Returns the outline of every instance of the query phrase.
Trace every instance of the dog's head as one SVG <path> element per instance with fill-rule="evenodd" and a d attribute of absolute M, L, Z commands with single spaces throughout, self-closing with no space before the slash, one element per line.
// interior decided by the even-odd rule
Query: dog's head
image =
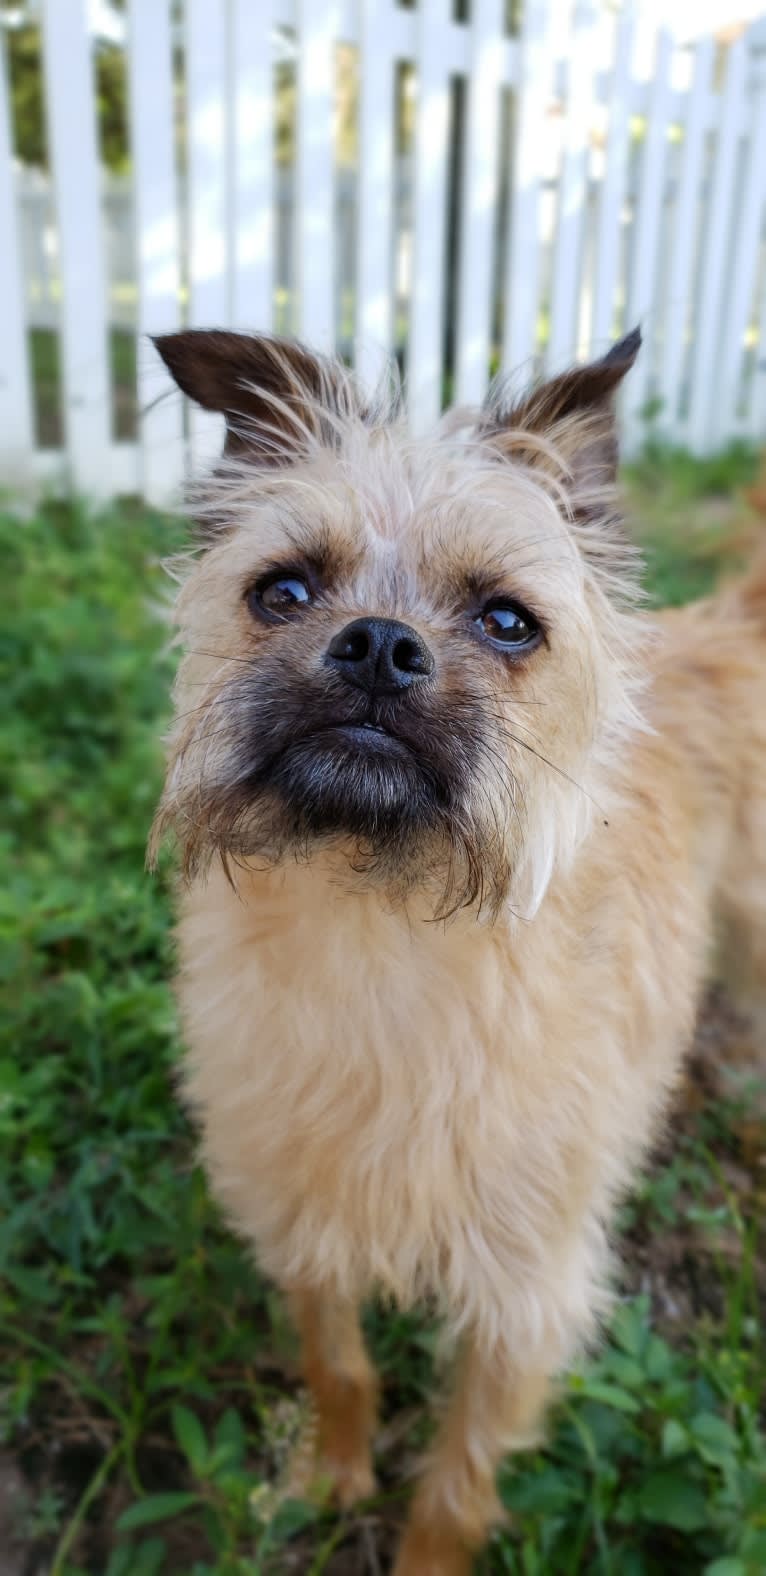
<path fill-rule="evenodd" d="M 197 498 L 204 545 L 182 585 L 177 610 L 184 648 L 167 780 L 153 836 L 174 828 L 190 873 L 215 854 L 227 861 L 278 859 L 331 845 L 359 879 L 397 895 L 421 886 L 441 915 L 467 903 L 494 913 L 506 899 L 527 913 L 538 904 L 554 866 L 571 854 L 589 821 L 599 765 L 635 717 L 635 620 L 629 608 L 635 558 L 621 531 L 615 503 L 614 393 L 640 348 L 637 331 L 592 365 L 572 370 L 514 402 L 496 385 L 482 411 L 448 419 L 428 440 L 412 439 L 398 416 L 395 399 L 367 401 L 344 367 L 270 338 L 190 331 L 159 339 L 157 347 L 184 393 L 227 418 L 224 458 Z"/>

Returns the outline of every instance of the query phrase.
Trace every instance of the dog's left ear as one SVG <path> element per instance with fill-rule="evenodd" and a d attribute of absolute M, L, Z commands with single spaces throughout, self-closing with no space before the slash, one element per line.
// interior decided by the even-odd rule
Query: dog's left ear
<path fill-rule="evenodd" d="M 251 335 L 223 330 L 190 330 L 154 337 L 155 346 L 181 391 L 203 408 L 223 414 L 226 421 L 225 456 L 250 457 L 262 466 L 287 465 L 315 442 L 331 441 L 333 416 L 365 415 L 358 403 L 352 378 L 339 361 L 314 355 L 297 342 L 265 335 Z"/>
<path fill-rule="evenodd" d="M 509 402 L 502 383 L 493 386 L 483 410 L 480 431 L 492 443 L 542 470 L 564 469 L 564 481 L 574 515 L 584 521 L 593 520 L 602 510 L 605 496 L 614 486 L 617 471 L 618 449 L 615 402 L 620 383 L 636 360 L 641 344 L 640 328 L 635 329 L 612 347 L 603 358 L 581 367 L 574 367 L 544 383 L 518 401 Z"/>

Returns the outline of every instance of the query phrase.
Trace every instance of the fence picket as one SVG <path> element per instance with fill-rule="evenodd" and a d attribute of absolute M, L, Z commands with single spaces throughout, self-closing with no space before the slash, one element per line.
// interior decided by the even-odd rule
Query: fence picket
<path fill-rule="evenodd" d="M 749 324 L 766 200 L 766 70 L 762 55 L 753 61 L 752 91 L 749 96 L 752 112 L 746 164 L 739 198 L 733 213 L 734 235 L 731 251 L 731 265 L 726 277 L 719 323 L 719 350 L 716 360 L 716 380 L 715 397 L 711 404 L 708 441 L 719 447 L 739 424 L 738 396 L 745 334 Z"/>
<path fill-rule="evenodd" d="M 744 34 L 739 36 L 729 47 L 725 83 L 704 238 L 704 260 L 692 369 L 688 435 L 693 452 L 703 452 L 708 442 L 712 418 L 713 402 L 719 398 L 715 363 L 718 345 L 720 303 L 731 230 L 732 208 L 735 195 L 736 158 L 741 123 L 746 61 Z"/>
<path fill-rule="evenodd" d="M 499 164 L 500 96 L 504 50 L 503 26 L 504 0 L 472 0 L 471 68 L 468 83 L 462 200 L 457 321 L 456 396 L 459 403 L 479 403 L 488 385 L 492 310 L 491 291 Z"/>
<path fill-rule="evenodd" d="M 226 121 L 227 85 L 226 17 L 222 7 L 209 5 L 208 0 L 186 0 L 186 77 L 188 132 L 187 228 L 189 237 L 188 326 L 208 328 L 230 324 L 229 258 L 227 249 L 229 197 Z M 189 411 L 190 461 L 192 471 L 199 471 L 216 458 L 222 446 L 222 419 L 192 406 Z"/>
<path fill-rule="evenodd" d="M 359 168 L 357 210 L 356 325 L 356 367 L 362 379 L 370 385 L 376 380 L 393 348 L 392 226 L 394 169 L 393 72 L 387 7 L 383 0 L 362 0 L 361 15 L 359 130 Z"/>
<path fill-rule="evenodd" d="M 5 483 L 18 478 L 23 481 L 25 466 L 34 443 L 29 372 L 25 329 L 26 315 L 21 269 L 21 245 L 18 225 L 14 167 L 11 154 L 10 113 L 4 45 L 0 34 L 0 233 L 4 238 L 0 253 L 0 302 L 4 319 L 0 336 L 0 462 Z"/>
<path fill-rule="evenodd" d="M 449 114 L 449 82 L 445 36 L 448 23 L 448 0 L 420 0 L 416 53 L 417 95 L 414 183 L 414 227 L 413 274 L 408 359 L 409 416 L 414 431 L 424 431 L 435 421 L 441 409 L 442 397 Z"/>
<path fill-rule="evenodd" d="M 590 347 L 592 356 L 604 352 L 615 335 L 616 293 L 620 269 L 621 236 L 628 175 L 628 161 L 630 130 L 630 71 L 635 28 L 635 18 L 632 5 L 627 4 L 617 20 L 616 43 L 611 79 L 606 128 L 605 164 L 599 199 L 594 272 L 595 278 Z"/>
<path fill-rule="evenodd" d="M 691 88 L 686 100 L 684 134 L 678 187 L 672 219 L 669 252 L 669 274 L 662 321 L 662 341 L 657 391 L 661 404 L 660 418 L 664 430 L 671 435 L 676 433 L 680 416 L 680 401 L 693 298 L 697 212 L 703 175 L 705 139 L 714 45 L 712 38 L 702 38 L 696 42 Z"/>
<path fill-rule="evenodd" d="M 298 297 L 298 325 L 301 336 L 324 352 L 335 346 L 334 255 L 334 150 L 332 132 L 335 77 L 335 45 L 338 34 L 337 5 L 328 0 L 317 6 L 313 0 L 297 0 L 298 29 L 296 226 Z"/>
<path fill-rule="evenodd" d="M 231 55 L 233 78 L 232 215 L 234 259 L 232 283 L 232 324 L 241 329 L 271 330 L 274 310 L 275 103 L 273 45 L 271 36 L 273 9 L 270 0 L 260 0 L 256 7 L 248 0 L 232 0 Z"/>
<path fill-rule="evenodd" d="M 112 482 L 109 449 L 111 434 L 111 395 L 107 351 L 107 304 L 100 199 L 100 172 L 97 156 L 94 83 L 85 0 L 42 0 L 46 107 L 57 215 L 62 292 L 61 311 L 61 340 L 67 461 L 73 487 L 96 500 L 110 495 Z"/>
<path fill-rule="evenodd" d="M 512 191 L 509 216 L 510 232 L 507 249 L 507 272 L 504 294 L 504 327 L 503 364 L 506 369 L 530 371 L 537 350 L 537 323 L 539 307 L 540 213 L 541 186 L 539 172 L 540 151 L 552 94 L 552 64 L 555 8 L 551 0 L 538 0 L 537 4 L 524 6 L 519 57 L 519 75 L 516 91 L 516 131 L 513 166 Z"/>
<path fill-rule="evenodd" d="M 756 322 L 759 336 L 751 385 L 749 391 L 748 405 L 746 421 L 746 435 L 761 446 L 766 442 L 766 268 L 764 268 L 760 287 Z"/>
<path fill-rule="evenodd" d="M 576 12 L 569 54 L 569 88 L 563 140 L 564 152 L 559 182 L 558 215 L 552 276 L 550 334 L 547 349 L 549 367 L 555 371 L 576 357 L 578 349 L 578 308 L 580 296 L 580 270 L 587 196 L 596 35 L 601 17 L 592 0 L 582 0 Z"/>
<path fill-rule="evenodd" d="M 644 349 L 626 385 L 623 407 L 627 446 L 635 445 L 640 436 L 641 415 L 649 394 L 653 365 L 653 344 L 657 331 L 656 297 L 660 232 L 667 163 L 668 129 L 672 98 L 671 66 L 674 41 L 669 31 L 664 28 L 659 32 L 647 105 L 644 144 L 641 156 L 638 195 L 633 227 L 633 251 L 628 290 L 625 327 L 629 330 L 640 323 L 644 333 Z"/>
<path fill-rule="evenodd" d="M 162 507 L 174 498 L 183 476 L 184 462 L 182 406 L 180 398 L 160 359 L 147 343 L 145 336 L 172 331 L 179 326 L 180 284 L 178 197 L 174 157 L 173 123 L 174 105 L 169 0 L 131 0 L 129 15 L 130 131 L 135 174 L 134 195 L 138 281 L 138 398 L 140 430 L 140 471 L 143 496 L 151 503 Z"/>

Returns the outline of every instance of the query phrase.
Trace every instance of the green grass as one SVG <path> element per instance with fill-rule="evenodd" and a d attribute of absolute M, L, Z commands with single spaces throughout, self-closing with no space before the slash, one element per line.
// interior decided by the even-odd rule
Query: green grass
<path fill-rule="evenodd" d="M 314 1506 L 280 1502 L 271 1490 L 302 1413 L 291 1338 L 276 1297 L 220 1223 L 193 1160 L 193 1141 L 171 1091 L 179 1046 L 168 979 L 173 964 L 167 884 L 143 873 L 144 842 L 160 778 L 160 745 L 171 664 L 154 604 L 164 584 L 157 560 L 179 542 L 176 524 L 127 507 L 99 519 L 52 504 L 26 523 L 7 515 L 0 523 L 3 683 L 2 970 L 0 1293 L 2 1432 L 0 1478 L 13 1454 L 24 1477 L 13 1535 L 33 1566 L 60 1576 L 148 1576 L 158 1572 L 250 1576 L 287 1571 L 365 1573 L 371 1546 L 384 1570 L 407 1502 L 403 1467 L 424 1435 L 434 1333 L 419 1320 L 371 1311 L 368 1330 L 387 1387 L 379 1500 L 340 1520 Z M 596 1361 L 564 1387 L 545 1449 L 523 1456 L 501 1479 L 515 1530 L 497 1535 L 479 1568 L 521 1576 L 590 1572 L 614 1576 L 754 1576 L 766 1567 L 766 1453 L 761 1408 L 766 1368 L 760 1325 L 756 1221 L 764 1203 L 763 1135 L 749 1113 L 718 1099 L 686 1114 L 623 1217 L 629 1272 L 607 1345 Z M 722 475 L 721 520 L 694 525 L 705 499 L 686 461 L 655 456 L 630 477 L 634 508 L 647 518 L 657 594 L 674 599 L 712 583 L 733 515 L 731 488 L 749 474 L 746 455 Z"/>
<path fill-rule="evenodd" d="M 738 499 L 742 489 L 755 479 L 758 458 L 748 446 L 737 442 L 714 456 L 700 458 L 653 441 L 648 443 L 640 459 L 627 469 L 628 493 L 635 530 L 640 534 L 647 565 L 647 582 L 655 602 L 674 606 L 708 593 L 719 571 L 735 555 L 744 512 Z"/>

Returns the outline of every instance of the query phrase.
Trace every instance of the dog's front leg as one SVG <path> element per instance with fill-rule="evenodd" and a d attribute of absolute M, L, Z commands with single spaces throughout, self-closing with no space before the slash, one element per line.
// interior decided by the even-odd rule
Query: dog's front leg
<path fill-rule="evenodd" d="M 492 1525 L 503 1519 L 495 1487 L 495 1473 L 504 1454 L 526 1446 L 537 1434 L 549 1386 L 549 1371 L 521 1369 L 504 1348 L 488 1353 L 474 1342 L 467 1345 L 458 1370 L 456 1387 L 431 1451 L 426 1460 L 393 1576 L 466 1576 L 471 1571 L 474 1555 L 482 1546 Z"/>
<path fill-rule="evenodd" d="M 335 1501 L 344 1508 L 369 1495 L 376 1489 L 370 1448 L 376 1420 L 378 1382 L 365 1349 L 356 1308 L 326 1289 L 296 1292 L 289 1296 L 289 1306 L 300 1336 L 303 1372 L 316 1410 L 317 1432 L 314 1476 L 328 1481 Z"/>

